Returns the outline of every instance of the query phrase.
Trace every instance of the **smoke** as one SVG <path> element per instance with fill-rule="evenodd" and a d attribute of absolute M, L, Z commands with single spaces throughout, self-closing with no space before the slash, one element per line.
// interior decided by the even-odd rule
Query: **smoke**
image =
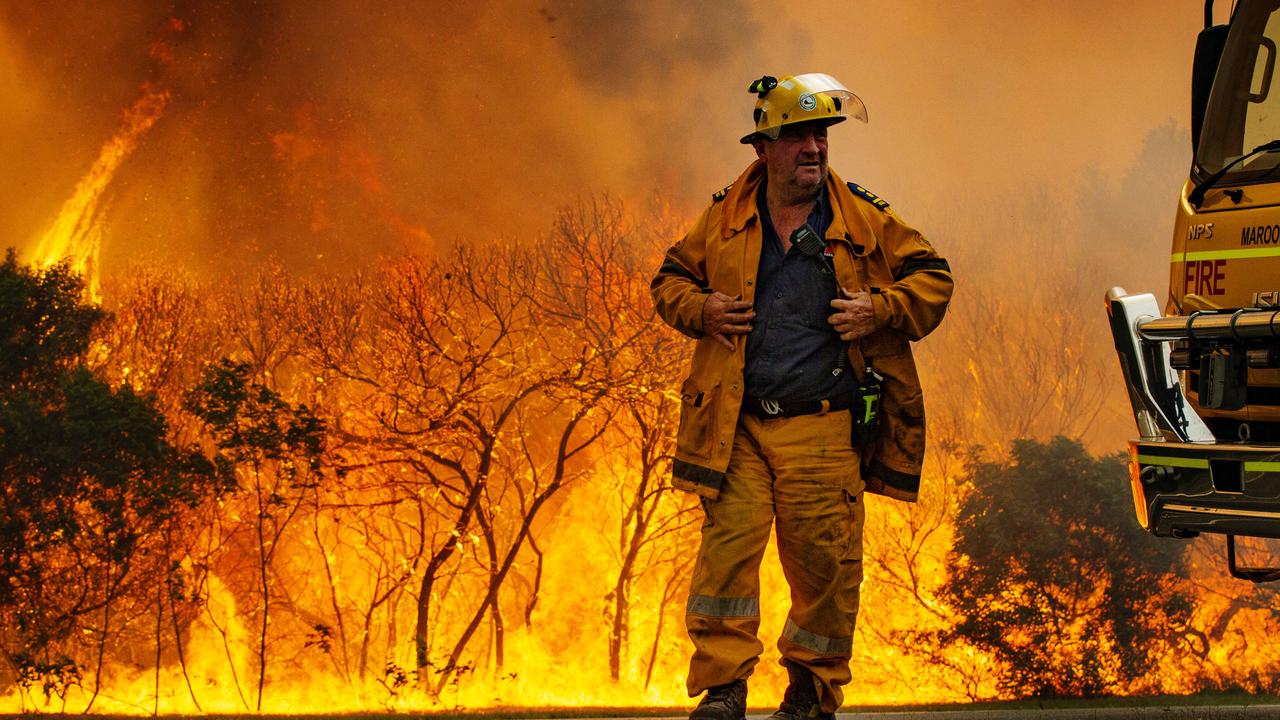
<path fill-rule="evenodd" d="M 750 9 L 741 2 L 690 4 L 666 0 L 650 3 L 619 3 L 606 0 L 580 1 L 550 2 L 538 11 L 567 52 L 567 60 L 575 79 L 595 93 L 637 100 L 638 90 L 650 90 L 678 95 L 695 83 L 705 84 L 727 60 L 749 56 L 761 36 Z"/>
<path fill-rule="evenodd" d="M 10 112 L 0 119 L 0 190 L 7 199 L 0 220 L 4 243 L 26 248 L 44 231 L 146 83 L 172 94 L 172 102 L 109 187 L 101 262 L 108 272 L 143 254 L 206 271 L 255 264 L 274 254 L 294 268 L 349 267 L 381 254 L 440 249 L 464 238 L 497 245 L 545 232 L 558 206 L 604 189 L 637 202 L 658 191 L 681 213 L 693 214 L 751 160 L 751 151 L 735 142 L 749 124 L 748 81 L 765 73 L 830 72 L 858 92 L 870 107 L 871 125 L 847 124 L 832 132 L 832 166 L 881 194 L 948 247 L 982 247 L 983 238 L 947 237 L 947 221 L 973 201 L 1043 185 L 1073 195 L 1091 168 L 1117 179 L 1136 161 L 1147 131 L 1184 115 L 1190 52 L 1201 13 L 1193 2 L 1178 12 L 1163 3 L 1032 5 L 990 0 L 950 7 L 929 3 L 640 3 L 568 1 L 395 4 L 129 0 L 108 5 L 0 4 L 0 91 Z"/>

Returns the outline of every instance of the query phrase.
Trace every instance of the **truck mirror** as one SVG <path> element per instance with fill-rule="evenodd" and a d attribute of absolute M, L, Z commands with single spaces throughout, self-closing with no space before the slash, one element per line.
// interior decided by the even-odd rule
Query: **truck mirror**
<path fill-rule="evenodd" d="M 1229 25 L 1219 25 L 1206 28 L 1198 34 L 1193 60 L 1191 91 L 1191 137 L 1193 154 L 1198 147 L 1203 120 L 1213 82 L 1221 57 L 1229 29 Z"/>

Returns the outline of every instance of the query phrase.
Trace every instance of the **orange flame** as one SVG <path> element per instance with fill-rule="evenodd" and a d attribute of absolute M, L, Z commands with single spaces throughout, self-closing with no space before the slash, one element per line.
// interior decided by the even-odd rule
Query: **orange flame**
<path fill-rule="evenodd" d="M 65 260 L 69 262 L 72 269 L 84 277 L 89 294 L 95 302 L 100 301 L 99 258 L 104 227 L 103 222 L 104 210 L 103 197 L 124 160 L 132 153 L 141 138 L 161 116 L 170 98 L 170 91 L 158 89 L 149 85 L 143 85 L 143 95 L 125 110 L 123 126 L 103 147 L 88 173 L 79 181 L 73 194 L 63 205 L 57 217 L 41 237 L 36 246 L 34 263 L 43 269 Z"/>

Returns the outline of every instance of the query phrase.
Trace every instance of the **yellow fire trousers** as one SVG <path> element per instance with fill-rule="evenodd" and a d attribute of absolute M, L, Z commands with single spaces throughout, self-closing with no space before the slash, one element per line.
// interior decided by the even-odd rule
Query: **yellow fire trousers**
<path fill-rule="evenodd" d="M 850 443 L 850 412 L 764 420 L 744 413 L 739 420 L 726 478 L 717 501 L 703 501 L 706 514 L 686 612 L 687 629 L 695 647 L 686 684 L 691 698 L 712 687 L 750 676 L 764 647 L 759 638 L 759 567 L 775 520 L 780 561 L 791 592 L 791 608 L 777 646 L 783 658 L 809 668 L 818 682 L 823 711 L 834 712 L 844 699 L 840 688 L 851 680 L 849 664 L 862 575 L 863 486 L 857 456 Z"/>

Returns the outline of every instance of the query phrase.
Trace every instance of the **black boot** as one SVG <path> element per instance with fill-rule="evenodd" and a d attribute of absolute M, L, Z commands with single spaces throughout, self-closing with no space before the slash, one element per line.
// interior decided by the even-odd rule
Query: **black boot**
<path fill-rule="evenodd" d="M 834 720 L 835 714 L 822 712 L 817 682 L 812 673 L 806 667 L 785 659 L 784 664 L 788 670 L 789 685 L 785 692 L 783 700 L 778 710 L 770 716 L 770 720 Z"/>
<path fill-rule="evenodd" d="M 746 707 L 747 687 L 745 679 L 739 679 L 730 683 L 709 688 L 699 704 L 690 715 L 690 720 L 744 720 Z"/>

